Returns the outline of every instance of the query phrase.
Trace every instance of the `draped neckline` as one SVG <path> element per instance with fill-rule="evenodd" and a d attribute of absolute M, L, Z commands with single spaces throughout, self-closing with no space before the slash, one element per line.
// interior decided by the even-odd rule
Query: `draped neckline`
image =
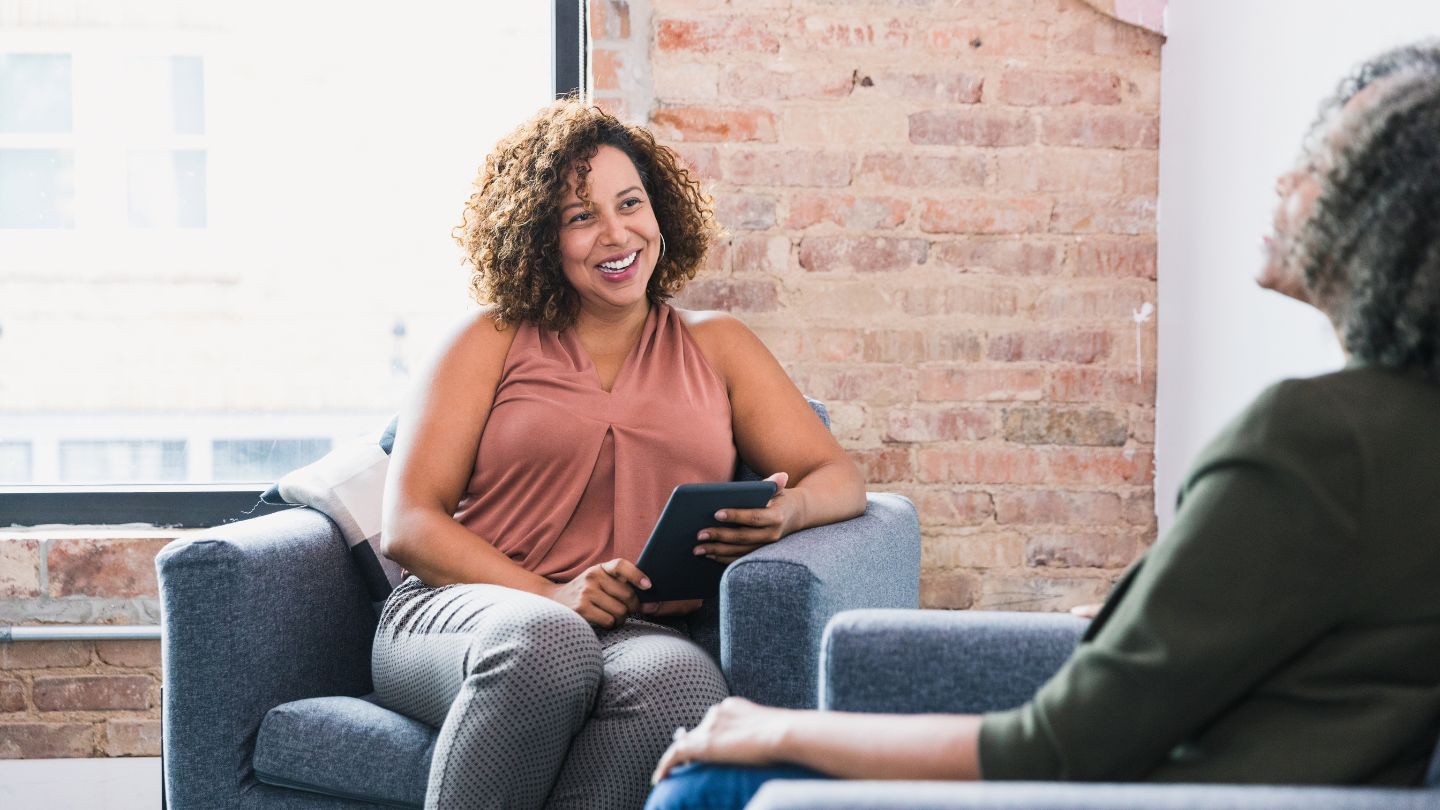
<path fill-rule="evenodd" d="M 661 305 L 651 304 L 639 334 L 627 353 L 608 388 L 604 384 L 601 378 L 600 371 L 591 354 L 580 339 L 574 328 L 568 329 L 557 336 L 569 344 L 572 355 L 582 363 L 582 369 L 589 371 L 596 389 L 605 395 L 613 395 L 620 387 L 630 369 L 636 362 L 641 353 L 641 347 L 653 338 L 659 320 Z"/>

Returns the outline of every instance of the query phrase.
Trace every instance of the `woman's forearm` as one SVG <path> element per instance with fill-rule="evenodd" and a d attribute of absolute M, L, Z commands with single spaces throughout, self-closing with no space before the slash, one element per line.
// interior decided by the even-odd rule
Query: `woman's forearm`
<path fill-rule="evenodd" d="M 894 715 L 816 711 L 793 711 L 778 742 L 777 759 L 805 766 L 835 777 L 861 779 L 973 780 L 979 778 L 978 747 L 980 717 L 973 715 Z"/>
<path fill-rule="evenodd" d="M 484 539 L 475 535 L 448 515 L 416 510 L 387 522 L 384 533 L 385 553 L 428 585 L 434 587 L 465 583 L 500 585 L 542 595 L 554 585 L 549 580 L 524 568 Z"/>
<path fill-rule="evenodd" d="M 821 465 L 796 481 L 787 494 L 796 498 L 799 505 L 795 523 L 787 532 L 833 523 L 859 516 L 866 508 L 864 482 L 855 465 L 846 460 Z"/>

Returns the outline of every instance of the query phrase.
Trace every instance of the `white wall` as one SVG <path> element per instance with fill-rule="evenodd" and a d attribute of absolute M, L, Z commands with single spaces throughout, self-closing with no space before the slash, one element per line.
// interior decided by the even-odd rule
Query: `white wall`
<path fill-rule="evenodd" d="M 1173 518 L 1175 496 L 1187 468 L 1205 443 L 1268 384 L 1287 377 L 1312 375 L 1339 367 L 1344 361 L 1328 322 L 1314 310 L 1254 286 L 1253 278 L 1260 265 L 1260 238 L 1269 231 L 1276 177 L 1290 167 L 1320 102 L 1353 65 L 1389 47 L 1440 34 L 1440 2 L 1420 0 L 1171 0 L 1167 22 L 1169 36 L 1162 54 L 1162 91 L 1159 233 L 1159 368 L 1157 402 L 1157 506 L 1162 534 Z"/>

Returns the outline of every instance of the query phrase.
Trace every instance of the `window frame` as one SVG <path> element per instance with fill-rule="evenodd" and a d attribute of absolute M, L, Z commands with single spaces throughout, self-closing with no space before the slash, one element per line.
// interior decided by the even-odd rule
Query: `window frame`
<path fill-rule="evenodd" d="M 86 525 L 144 524 L 167 528 L 207 528 L 293 508 L 260 502 L 263 485 L 191 484 L 157 485 L 124 484 L 99 486 L 0 485 L 0 530 L 55 524 Z M 555 97 L 589 93 L 589 73 L 588 0 L 554 0 L 552 22 L 554 48 L 552 81 Z"/>

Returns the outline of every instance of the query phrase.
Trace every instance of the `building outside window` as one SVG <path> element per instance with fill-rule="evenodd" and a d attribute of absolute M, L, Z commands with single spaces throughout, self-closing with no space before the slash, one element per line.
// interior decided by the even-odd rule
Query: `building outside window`
<path fill-rule="evenodd" d="M 445 331 L 469 308 L 458 249 L 450 237 L 478 166 L 497 139 L 554 96 L 551 4 L 427 3 L 403 9 L 377 4 L 249 2 L 12 2 L 0 6 L 0 484 L 56 485 L 268 482 L 359 435 L 378 433 L 402 403 L 414 376 Z"/>

